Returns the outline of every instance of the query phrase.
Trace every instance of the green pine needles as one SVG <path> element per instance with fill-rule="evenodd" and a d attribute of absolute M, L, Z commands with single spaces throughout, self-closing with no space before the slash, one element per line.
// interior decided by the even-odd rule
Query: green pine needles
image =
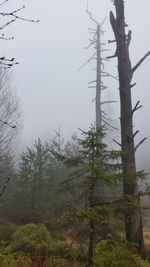
<path fill-rule="evenodd" d="M 118 198 L 118 193 L 114 194 L 120 186 L 121 176 L 121 169 L 122 169 L 119 151 L 109 151 L 107 146 L 103 141 L 106 135 L 103 130 L 97 130 L 92 126 L 87 132 L 81 131 L 83 138 L 78 140 L 79 148 L 78 155 L 72 157 L 68 157 L 64 154 L 59 154 L 53 151 L 53 155 L 59 160 L 63 162 L 70 169 L 70 173 L 64 182 L 65 186 L 64 188 L 71 190 L 73 195 L 71 204 L 68 212 L 63 216 L 62 220 L 68 227 L 76 229 L 77 237 L 82 236 L 82 239 L 85 239 L 87 243 L 87 258 L 88 266 L 92 265 L 93 259 L 94 249 L 96 242 L 110 234 L 113 230 L 115 219 L 115 206 L 116 198 Z"/>

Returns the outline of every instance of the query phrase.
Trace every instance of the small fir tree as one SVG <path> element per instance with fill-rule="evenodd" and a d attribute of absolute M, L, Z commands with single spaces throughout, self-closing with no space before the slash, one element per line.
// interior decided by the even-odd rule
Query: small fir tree
<path fill-rule="evenodd" d="M 120 156 L 120 152 L 114 151 L 109 151 L 107 145 L 102 142 L 103 141 L 99 142 L 99 135 L 102 141 L 105 135 L 106 135 L 104 131 L 100 129 L 96 130 L 95 127 L 91 127 L 87 132 L 82 131 L 83 139 L 79 139 L 78 143 L 80 147 L 78 155 L 70 157 L 68 157 L 65 155 L 61 155 L 53 151 L 52 152 L 55 156 L 59 160 L 64 162 L 71 170 L 69 177 L 64 181 L 65 188 L 72 189 L 76 192 L 74 195 L 75 197 L 71 205 L 70 211 L 63 216 L 63 221 L 68 223 L 72 226 L 74 225 L 78 226 L 78 233 L 82 231 L 82 230 L 86 231 L 88 246 L 87 259 L 87 263 L 90 267 L 93 263 L 93 256 L 95 243 L 101 238 L 98 235 L 98 229 L 101 229 L 101 233 L 105 231 L 106 234 L 108 234 L 114 223 L 114 201 L 111 196 L 107 197 L 103 197 L 99 194 L 101 181 L 102 178 L 108 186 L 115 186 L 119 183 L 121 172 Z M 83 237 L 83 231 L 82 234 Z"/>

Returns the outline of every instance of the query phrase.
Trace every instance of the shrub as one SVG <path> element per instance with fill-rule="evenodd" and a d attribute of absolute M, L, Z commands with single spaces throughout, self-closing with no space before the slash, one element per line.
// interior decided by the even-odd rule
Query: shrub
<path fill-rule="evenodd" d="M 150 263 L 146 261 L 141 261 L 140 263 L 140 267 L 150 267 Z"/>
<path fill-rule="evenodd" d="M 70 249 L 68 244 L 66 243 L 68 242 L 62 241 L 53 241 L 55 240 L 51 241 L 49 248 L 49 252 L 50 256 L 60 257 L 62 258 L 66 258 L 66 259 L 70 257 Z"/>
<path fill-rule="evenodd" d="M 17 227 L 12 223 L 4 219 L 0 219 L 0 240 L 7 242 L 10 242 L 11 240 L 11 238 L 14 232 L 16 231 Z"/>
<path fill-rule="evenodd" d="M 47 229 L 44 225 L 40 224 L 39 225 L 33 224 L 28 224 L 18 228 L 16 232 L 13 234 L 12 239 L 11 247 L 13 252 L 19 252 L 25 255 L 27 255 L 34 259 L 41 261 L 45 261 L 49 253 L 49 246 L 51 239 L 50 235 Z"/>
<path fill-rule="evenodd" d="M 150 245 L 149 244 L 145 244 L 145 248 L 148 261 L 149 259 L 150 261 Z"/>
<path fill-rule="evenodd" d="M 76 248 L 75 254 L 75 258 L 78 262 L 82 263 L 86 263 L 87 261 L 87 247 L 82 245 L 83 246 L 80 246 L 77 250 Z"/>
<path fill-rule="evenodd" d="M 98 245 L 96 249 L 95 263 L 95 267 L 100 267 L 98 266 L 105 267 L 135 267 L 140 266 L 140 259 L 138 255 L 137 255 L 134 247 L 125 242 L 121 241 L 107 240 L 102 240 Z"/>

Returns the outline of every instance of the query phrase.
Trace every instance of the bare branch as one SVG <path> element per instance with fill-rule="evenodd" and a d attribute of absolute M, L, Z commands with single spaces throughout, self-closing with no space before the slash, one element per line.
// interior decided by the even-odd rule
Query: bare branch
<path fill-rule="evenodd" d="M 102 118 L 107 120 L 108 121 L 112 122 L 113 120 L 108 118 L 107 115 L 102 115 Z"/>
<path fill-rule="evenodd" d="M 89 59 L 82 65 L 81 66 L 78 70 L 80 70 L 92 60 L 96 58 L 93 57 L 96 55 L 96 51 L 91 57 L 90 59 Z"/>
<path fill-rule="evenodd" d="M 13 19 L 7 23 L 6 22 L 5 27 L 11 23 L 17 20 L 17 19 L 29 22 L 39 22 L 39 20 L 27 19 L 17 15 L 15 14 L 19 12 L 26 7 L 25 6 L 24 4 L 22 7 L 15 10 L 11 12 L 0 12 L 0 15 L 4 17 L 6 16 L 11 17 L 13 17 Z"/>
<path fill-rule="evenodd" d="M 96 88 L 96 86 L 88 86 L 88 88 Z"/>
<path fill-rule="evenodd" d="M 106 112 L 103 110 L 102 109 L 102 114 L 105 114 L 103 115 L 107 116 Z"/>
<path fill-rule="evenodd" d="M 109 61 L 109 59 L 107 58 L 101 58 L 102 61 Z"/>
<path fill-rule="evenodd" d="M 10 0 L 4 0 L 0 5 L 0 7 L 4 4 Z"/>
<path fill-rule="evenodd" d="M 101 52 L 110 52 L 112 50 L 110 49 L 101 49 Z M 105 45 L 105 43 L 101 43 L 101 45 Z"/>
<path fill-rule="evenodd" d="M 147 57 L 150 56 L 150 51 L 149 51 L 145 54 L 146 55 L 142 57 L 144 58 L 141 58 L 137 64 L 132 68 L 132 74 L 137 70 Z"/>
<path fill-rule="evenodd" d="M 116 40 L 108 40 L 108 43 L 116 43 Z"/>
<path fill-rule="evenodd" d="M 130 88 L 134 88 L 132 87 L 136 86 L 137 83 L 133 83 L 135 84 L 131 84 L 130 87 Z"/>
<path fill-rule="evenodd" d="M 149 138 L 143 138 L 135 147 L 134 151 L 136 152 L 136 150 Z"/>
<path fill-rule="evenodd" d="M 139 132 L 139 130 L 138 130 L 133 134 L 133 138 L 135 138 L 135 137 Z"/>
<path fill-rule="evenodd" d="M 96 39 L 95 39 L 97 35 L 97 30 L 96 33 L 94 35 L 92 40 L 88 40 L 90 41 L 90 44 L 86 47 L 83 49 L 89 49 L 92 45 L 96 44 Z"/>
<path fill-rule="evenodd" d="M 119 130 L 119 129 L 113 126 L 103 119 L 101 120 L 108 126 L 115 130 Z"/>
<path fill-rule="evenodd" d="M 104 90 L 108 88 L 108 86 L 101 85 L 101 90 Z"/>
<path fill-rule="evenodd" d="M 104 101 L 100 103 L 101 105 L 111 103 L 117 103 L 117 101 Z"/>
<path fill-rule="evenodd" d="M 97 29 L 92 28 L 88 28 L 89 31 L 93 31 L 94 33 L 97 32 Z"/>
<path fill-rule="evenodd" d="M 2 196 L 5 191 L 8 184 L 10 180 L 10 178 L 8 177 L 6 182 L 0 193 L 0 197 L 2 197 Z"/>
<path fill-rule="evenodd" d="M 119 143 L 119 142 L 114 139 L 113 140 L 114 142 L 121 147 L 123 146 Z"/>
<path fill-rule="evenodd" d="M 90 10 L 87 9 L 86 11 L 92 21 L 96 23 L 96 25 L 100 25 L 99 24 L 92 16 L 92 13 L 88 11 Z"/>
<path fill-rule="evenodd" d="M 3 33 L 0 37 L 1 40 L 13 40 L 15 38 L 13 37 L 5 37 L 5 35 Z"/>
<path fill-rule="evenodd" d="M 105 22 L 105 20 L 108 18 L 105 17 L 100 25 L 100 28 L 102 28 L 102 27 Z M 105 33 L 105 31 L 101 31 L 104 33 Z"/>
<path fill-rule="evenodd" d="M 1 123 L 6 125 L 14 129 L 15 128 L 17 127 L 14 125 L 9 124 L 7 121 L 4 121 L 0 119 L 0 121 Z"/>
<path fill-rule="evenodd" d="M 2 68 L 9 68 L 20 63 L 17 62 L 14 62 L 14 58 L 13 58 L 9 60 L 10 59 L 6 59 L 3 57 L 1 58 L 0 59 L 0 66 L 2 66 Z"/>
<path fill-rule="evenodd" d="M 0 30 L 2 30 L 12 23 L 16 21 L 16 19 L 13 19 L 9 21 L 1 26 L 0 25 Z"/>
<path fill-rule="evenodd" d="M 139 106 L 140 101 L 138 101 L 132 111 L 132 114 L 139 109 L 142 108 L 142 105 Z"/>
<path fill-rule="evenodd" d="M 117 57 L 117 50 L 114 55 L 110 56 L 107 56 L 106 59 L 109 59 Z"/>
<path fill-rule="evenodd" d="M 96 98 L 94 98 L 91 102 L 91 103 L 96 101 Z"/>
<path fill-rule="evenodd" d="M 118 80 L 118 78 L 108 73 L 103 71 L 102 77 L 110 77 L 116 80 Z"/>
<path fill-rule="evenodd" d="M 93 81 L 89 82 L 87 83 L 89 84 L 96 83 L 96 80 Z"/>
<path fill-rule="evenodd" d="M 39 22 L 39 20 L 28 19 L 21 16 L 20 17 L 18 13 L 24 9 L 25 7 L 25 5 L 23 5 L 23 6 L 10 12 L 0 12 L 0 16 L 4 18 L 6 18 L 6 22 L 2 25 L 0 26 L 0 30 L 2 30 L 4 29 L 11 24 L 17 20 L 21 20 L 29 22 Z M 18 63 L 11 60 L 2 59 L 2 58 L 0 59 L 5 61 L 0 61 L 0 68 L 7 69 L 13 66 L 14 65 L 18 64 Z M 13 40 L 14 38 L 15 37 L 10 37 L 8 38 L 4 36 L 4 34 L 3 33 L 0 37 L 0 40 Z M 4 5 L 5 3 L 9 1 L 10 0 L 2 0 L 1 4 L 0 2 L 0 7 Z M 9 61 L 10 63 L 7 62 Z"/>

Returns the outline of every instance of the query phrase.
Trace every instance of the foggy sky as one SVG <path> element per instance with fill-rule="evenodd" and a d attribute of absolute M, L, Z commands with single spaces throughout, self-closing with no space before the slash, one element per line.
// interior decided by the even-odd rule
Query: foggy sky
<path fill-rule="evenodd" d="M 22 132 L 22 144 L 29 144 L 38 137 L 47 138 L 54 135 L 54 129 L 61 127 L 62 134 L 67 138 L 75 131 L 79 128 L 87 129 L 94 120 L 94 103 L 91 102 L 95 95 L 95 89 L 88 89 L 87 85 L 89 81 L 94 79 L 94 72 L 90 72 L 91 66 L 87 65 L 82 71 L 77 70 L 88 58 L 92 54 L 93 50 L 88 51 L 83 49 L 88 43 L 89 34 L 87 28 L 93 26 L 86 13 L 86 0 L 23 0 L 13 0 L 8 4 L 8 10 L 17 8 L 25 4 L 26 8 L 21 14 L 27 18 L 40 19 L 39 23 L 31 23 L 19 21 L 9 26 L 5 31 L 6 34 L 15 36 L 15 41 L 1 41 L 1 54 L 10 57 L 15 57 L 19 64 L 13 71 L 15 84 L 21 103 L 22 117 L 24 126 Z M 149 17 L 150 5 L 150 0 L 126 0 L 126 21 L 132 31 L 131 58 L 134 65 L 150 48 L 150 21 Z M 150 129 L 149 119 L 150 107 L 149 103 L 150 95 L 150 58 L 148 58 L 137 72 L 133 80 L 138 84 L 133 89 L 133 106 L 139 99 L 144 108 L 136 113 L 134 121 L 135 130 L 139 129 L 140 131 L 137 141 L 146 136 L 149 140 L 140 148 L 138 153 L 143 158 L 146 150 L 150 149 Z M 101 21 L 107 16 L 107 20 L 104 26 L 104 30 L 106 30 L 105 41 L 114 38 L 109 22 L 109 11 L 115 8 L 110 0 L 91 0 L 89 7 L 96 19 Z M 110 92 L 108 91 L 108 98 L 118 99 L 118 84 L 110 80 L 105 82 L 110 85 Z M 117 73 L 117 62 L 114 58 L 108 65 L 107 68 L 111 73 Z M 115 106 L 114 113 L 115 122 L 119 123 L 119 110 Z M 143 168 L 149 164 L 148 153 L 142 165 Z M 107 53 L 111 56 L 115 50 L 114 45 L 107 47 L 113 50 Z"/>

